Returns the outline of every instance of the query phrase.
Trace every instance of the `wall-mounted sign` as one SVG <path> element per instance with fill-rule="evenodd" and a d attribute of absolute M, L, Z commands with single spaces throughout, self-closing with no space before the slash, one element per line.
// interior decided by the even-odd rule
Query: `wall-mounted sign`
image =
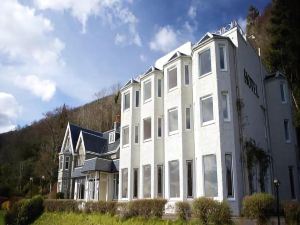
<path fill-rule="evenodd" d="M 258 92 L 257 85 L 251 77 L 244 68 L 244 81 L 246 84 L 252 91 L 256 96 L 257 97 L 259 98 Z"/>

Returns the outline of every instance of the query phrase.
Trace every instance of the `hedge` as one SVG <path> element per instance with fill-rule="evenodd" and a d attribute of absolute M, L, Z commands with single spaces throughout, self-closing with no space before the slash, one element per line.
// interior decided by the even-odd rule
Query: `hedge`
<path fill-rule="evenodd" d="M 285 202 L 283 205 L 283 209 L 284 213 L 285 221 L 287 225 L 296 225 L 300 224 L 300 203 L 298 202 L 291 201 L 289 202 Z"/>
<path fill-rule="evenodd" d="M 58 199 L 56 200 L 45 200 L 44 203 L 44 207 L 46 212 L 78 212 L 80 211 L 79 204 L 82 203 L 74 200 L 70 200 Z"/>
<path fill-rule="evenodd" d="M 176 214 L 178 219 L 181 220 L 187 221 L 191 216 L 191 206 L 189 202 L 183 201 L 181 202 L 176 202 Z"/>
<path fill-rule="evenodd" d="M 106 214 L 107 213 L 111 215 L 115 215 L 116 214 L 117 206 L 117 202 L 111 201 L 100 201 L 96 202 L 87 202 L 85 205 L 85 212 L 89 213 L 92 212 L 97 212 L 102 214 Z"/>

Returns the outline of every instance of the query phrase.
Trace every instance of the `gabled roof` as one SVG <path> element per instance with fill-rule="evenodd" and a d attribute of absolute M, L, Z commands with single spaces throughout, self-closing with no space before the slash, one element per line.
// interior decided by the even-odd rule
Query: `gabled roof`
<path fill-rule="evenodd" d="M 82 137 L 84 144 L 86 153 L 87 152 L 93 152 L 98 154 L 102 154 L 107 152 L 106 149 L 107 151 L 108 140 L 105 138 L 92 134 L 82 131 Z"/>
<path fill-rule="evenodd" d="M 215 37 L 224 38 L 226 38 L 222 36 L 214 33 L 207 32 L 205 35 L 200 38 L 200 40 L 193 46 L 197 46 L 202 43 L 209 39 Z"/>
<path fill-rule="evenodd" d="M 132 78 L 132 79 L 129 80 L 121 89 L 121 90 L 127 87 L 128 86 L 132 85 L 130 84 L 138 83 L 138 81 L 136 81 L 136 80 Z"/>
<path fill-rule="evenodd" d="M 181 52 L 178 51 L 174 54 L 173 55 L 168 61 L 169 62 L 181 56 L 187 56 L 187 55 Z"/>
<path fill-rule="evenodd" d="M 119 160 L 115 160 L 98 158 L 91 158 L 93 159 L 85 160 L 85 161 L 81 171 L 83 173 L 91 171 L 98 171 L 107 172 L 111 173 L 119 171 Z"/>
<path fill-rule="evenodd" d="M 286 76 L 282 73 L 280 71 L 276 71 L 275 73 L 270 74 L 265 77 L 265 80 L 269 80 L 273 78 L 287 79 L 286 78 Z"/>
<path fill-rule="evenodd" d="M 154 71 L 161 71 L 159 69 L 153 66 L 151 66 L 145 73 L 144 75 L 146 75 Z"/>

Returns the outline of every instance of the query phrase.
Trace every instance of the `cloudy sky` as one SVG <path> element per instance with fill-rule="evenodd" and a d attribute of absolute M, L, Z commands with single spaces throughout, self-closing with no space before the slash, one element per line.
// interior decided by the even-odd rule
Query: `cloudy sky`
<path fill-rule="evenodd" d="M 0 0 L 0 134 L 13 129 L 18 125 L 23 126 L 43 117 L 44 113 L 64 103 L 72 107 L 78 106 L 94 99 L 94 93 L 117 82 L 123 83 L 128 79 L 144 72 L 155 60 L 174 48 L 187 41 L 196 42 L 206 31 L 214 31 L 234 19 L 238 20 L 241 26 L 245 26 L 245 19 L 250 3 L 262 10 L 268 3 L 268 0 L 213 0 L 162 0 L 34 0 Z"/>

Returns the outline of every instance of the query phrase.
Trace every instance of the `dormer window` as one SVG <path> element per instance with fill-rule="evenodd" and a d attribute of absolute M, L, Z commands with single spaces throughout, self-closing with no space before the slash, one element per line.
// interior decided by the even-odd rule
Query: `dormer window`
<path fill-rule="evenodd" d="M 110 132 L 109 135 L 109 144 L 116 142 L 115 141 L 115 132 Z"/>

